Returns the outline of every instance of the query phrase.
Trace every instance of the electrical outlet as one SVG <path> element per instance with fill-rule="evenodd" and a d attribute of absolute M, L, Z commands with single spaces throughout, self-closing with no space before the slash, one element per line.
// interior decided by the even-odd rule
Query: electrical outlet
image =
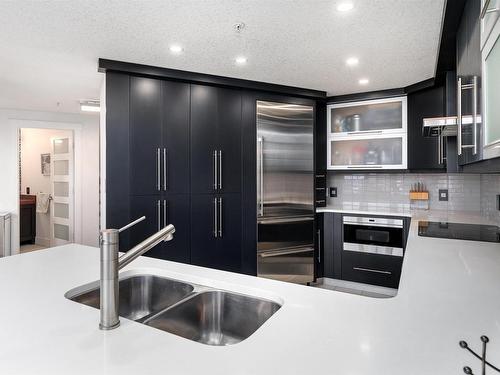
<path fill-rule="evenodd" d="M 329 190 L 329 196 L 332 197 L 337 197 L 337 187 L 330 187 Z"/>
<path fill-rule="evenodd" d="M 439 189 L 439 201 L 448 201 L 448 189 Z"/>

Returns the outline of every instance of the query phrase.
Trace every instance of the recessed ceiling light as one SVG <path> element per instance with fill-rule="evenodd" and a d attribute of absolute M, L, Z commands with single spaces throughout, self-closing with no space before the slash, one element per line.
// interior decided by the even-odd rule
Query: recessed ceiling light
<path fill-rule="evenodd" d="M 180 54 L 183 50 L 183 48 L 179 45 L 171 45 L 169 48 L 172 53 L 175 54 Z"/>
<path fill-rule="evenodd" d="M 361 85 L 367 85 L 369 83 L 369 79 L 365 78 L 361 78 L 363 79 L 359 79 L 358 83 Z"/>
<path fill-rule="evenodd" d="M 349 2 L 342 2 L 337 5 L 337 10 L 340 12 L 346 12 L 352 10 L 354 7 L 353 3 Z"/>
<path fill-rule="evenodd" d="M 100 112 L 100 105 L 99 101 L 91 100 L 85 100 L 80 102 L 80 107 L 81 111 L 88 112 Z"/>
<path fill-rule="evenodd" d="M 354 57 L 351 57 L 346 60 L 346 65 L 350 66 L 354 66 L 358 65 L 359 61 L 358 58 Z"/>
<path fill-rule="evenodd" d="M 236 64 L 241 65 L 243 65 L 247 63 L 247 58 L 243 56 L 237 56 L 235 60 Z"/>

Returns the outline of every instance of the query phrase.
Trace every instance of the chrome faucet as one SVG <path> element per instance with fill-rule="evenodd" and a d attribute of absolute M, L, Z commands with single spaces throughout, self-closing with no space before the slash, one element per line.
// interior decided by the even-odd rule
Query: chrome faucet
<path fill-rule="evenodd" d="M 99 329 L 103 330 L 110 330 L 119 326 L 119 284 L 118 271 L 163 241 L 171 241 L 175 232 L 175 227 L 170 224 L 132 248 L 124 254 L 119 257 L 119 233 L 144 220 L 146 217 L 144 216 L 119 229 L 105 229 L 100 232 L 100 319 Z"/>

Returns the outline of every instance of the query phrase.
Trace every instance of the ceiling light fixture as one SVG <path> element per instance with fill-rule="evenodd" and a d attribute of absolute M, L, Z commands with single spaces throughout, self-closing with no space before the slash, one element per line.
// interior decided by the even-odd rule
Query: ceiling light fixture
<path fill-rule="evenodd" d="M 349 66 L 357 66 L 359 62 L 358 58 L 354 57 L 351 57 L 346 60 L 346 65 Z"/>
<path fill-rule="evenodd" d="M 178 45 L 174 44 L 176 45 L 171 45 L 169 48 L 172 53 L 174 54 L 178 54 L 182 53 L 183 49 L 180 45 Z"/>
<path fill-rule="evenodd" d="M 95 100 L 82 100 L 84 101 L 80 101 L 80 107 L 81 111 L 88 112 L 100 112 L 100 105 L 99 101 Z"/>
<path fill-rule="evenodd" d="M 369 82 L 370 81 L 366 78 L 361 78 L 363 79 L 359 79 L 358 83 L 361 85 L 367 85 Z"/>
<path fill-rule="evenodd" d="M 337 10 L 340 12 L 346 12 L 352 10 L 354 7 L 353 3 L 349 2 L 342 2 L 337 5 Z"/>
<path fill-rule="evenodd" d="M 247 58 L 243 56 L 237 56 L 235 60 L 236 64 L 241 65 L 243 65 L 247 63 Z"/>

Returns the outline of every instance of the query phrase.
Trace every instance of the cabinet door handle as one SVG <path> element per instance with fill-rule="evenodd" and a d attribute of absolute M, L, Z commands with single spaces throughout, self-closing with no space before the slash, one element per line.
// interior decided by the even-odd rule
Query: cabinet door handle
<path fill-rule="evenodd" d="M 214 198 L 213 201 L 213 210 L 214 214 L 213 227 L 213 234 L 216 239 L 218 236 L 218 232 L 217 228 L 218 224 L 218 213 L 217 202 L 217 198 Z"/>
<path fill-rule="evenodd" d="M 358 267 L 353 267 L 354 270 L 361 271 L 376 273 L 382 274 L 391 275 L 392 273 L 388 271 L 385 271 L 373 269 Z"/>
<path fill-rule="evenodd" d="M 347 132 L 348 135 L 355 135 L 372 134 L 381 134 L 382 132 L 382 130 L 373 130 L 371 131 L 357 131 Z"/>
<path fill-rule="evenodd" d="M 473 155 L 477 154 L 478 143 L 477 136 L 477 111 L 478 91 L 477 76 L 473 76 L 473 139 L 474 137 L 473 144 Z"/>
<path fill-rule="evenodd" d="M 216 190 L 217 190 L 217 182 L 218 176 L 217 155 L 217 151 L 214 150 L 213 153 L 213 189 Z"/>
<path fill-rule="evenodd" d="M 318 263 L 321 263 L 321 231 L 319 230 L 317 230 L 318 247 Z"/>
<path fill-rule="evenodd" d="M 223 205 L 222 198 L 220 198 L 218 199 L 219 207 L 219 220 L 218 233 L 218 237 L 222 238 L 223 236 Z"/>
<path fill-rule="evenodd" d="M 157 202 L 157 226 L 159 232 L 161 229 L 161 204 L 159 199 Z"/>
<path fill-rule="evenodd" d="M 168 223 L 168 205 L 167 200 L 163 200 L 163 217 L 164 223 L 163 227 L 166 227 Z"/>
<path fill-rule="evenodd" d="M 218 179 L 218 189 L 221 190 L 222 190 L 222 151 L 220 150 L 218 151 L 218 155 L 219 161 L 218 159 L 219 164 L 218 173 L 219 174 Z"/>
<path fill-rule="evenodd" d="M 161 188 L 160 184 L 161 174 L 161 168 L 160 163 L 161 165 L 160 154 L 160 148 L 157 148 L 157 185 L 157 189 L 159 192 Z"/>
<path fill-rule="evenodd" d="M 167 173 L 168 169 L 167 162 L 167 150 L 165 147 L 163 150 L 163 183 L 164 191 L 168 190 L 167 189 Z"/>

